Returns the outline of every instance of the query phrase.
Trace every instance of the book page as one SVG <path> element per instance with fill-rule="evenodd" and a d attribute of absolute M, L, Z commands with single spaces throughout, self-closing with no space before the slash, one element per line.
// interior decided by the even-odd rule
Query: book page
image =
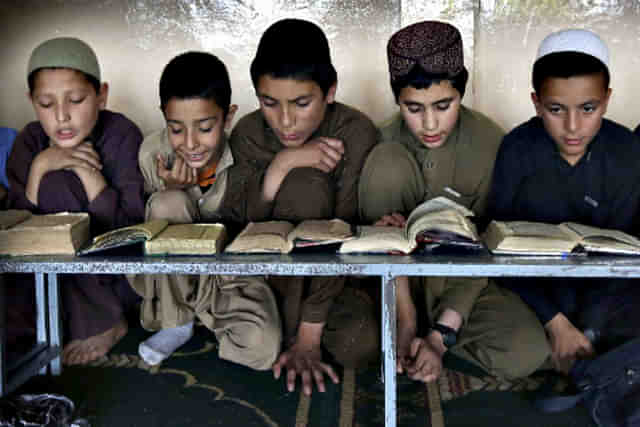
<path fill-rule="evenodd" d="M 495 254 L 516 254 L 539 255 L 562 255 L 571 253 L 578 244 L 575 240 L 556 225 L 551 224 L 519 221 L 510 222 L 492 221 L 487 228 L 483 238 L 489 250 Z"/>
<path fill-rule="evenodd" d="M 428 240 L 431 232 L 433 238 L 444 244 L 448 241 L 453 245 L 458 239 L 460 243 L 467 242 L 475 242 L 479 241 L 479 237 L 475 225 L 466 217 L 456 210 L 449 209 L 440 211 L 431 212 L 419 217 L 413 217 L 413 221 L 407 229 L 406 235 L 408 241 L 414 241 L 422 235 Z M 445 235 L 447 237 L 445 242 Z"/>
<path fill-rule="evenodd" d="M 359 226 L 357 235 L 352 239 L 344 242 L 340 248 L 339 253 L 389 253 L 398 252 L 408 254 L 412 252 L 417 245 L 406 240 L 404 231 L 401 227 L 385 226 Z"/>
<path fill-rule="evenodd" d="M 622 231 L 610 229 L 606 229 L 570 222 L 561 224 L 560 226 L 580 237 L 582 246 L 588 251 L 630 254 L 640 253 L 640 240 Z"/>
<path fill-rule="evenodd" d="M 327 244 L 341 242 L 353 237 L 351 225 L 340 219 L 335 219 L 331 220 L 307 220 L 303 221 L 290 233 L 288 238 L 294 242 L 295 246 L 306 246 L 318 244 Z"/>
<path fill-rule="evenodd" d="M 80 250 L 78 254 L 81 255 L 135 243 L 151 239 L 163 230 L 168 226 L 168 221 L 164 220 L 154 220 L 147 222 L 113 230 L 94 237 L 90 245 Z"/>
<path fill-rule="evenodd" d="M 21 223 L 27 219 L 32 216 L 31 212 L 24 210 L 19 210 L 12 209 L 8 210 L 0 211 L 0 230 L 5 230 L 10 228 L 17 224 Z"/>
<path fill-rule="evenodd" d="M 295 226 L 287 221 L 267 221 L 265 222 L 250 222 L 245 228 L 225 250 L 225 252 L 236 253 L 289 253 L 293 247 L 293 243 L 288 239 L 288 235 Z"/>
<path fill-rule="evenodd" d="M 428 214 L 442 211 L 451 210 L 458 212 L 463 216 L 468 217 L 474 216 L 473 212 L 464 206 L 457 203 L 445 197 L 441 196 L 426 201 L 417 206 L 411 213 L 407 219 L 406 227 L 408 230 L 415 221 L 415 220 Z"/>
<path fill-rule="evenodd" d="M 145 242 L 145 253 L 151 255 L 199 255 L 214 254 L 219 252 L 226 241 L 226 227 L 222 224 L 215 223 L 213 224 L 180 224 L 170 225 L 156 236 L 152 239 Z"/>

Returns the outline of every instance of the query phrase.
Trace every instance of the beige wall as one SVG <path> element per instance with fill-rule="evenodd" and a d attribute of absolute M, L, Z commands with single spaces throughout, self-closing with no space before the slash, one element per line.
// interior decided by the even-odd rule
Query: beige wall
<path fill-rule="evenodd" d="M 1 9 L 0 35 L 1 79 L 0 125 L 20 128 L 35 117 L 26 98 L 26 63 L 32 48 L 49 37 L 74 36 L 84 39 L 97 50 L 105 80 L 111 85 L 109 108 L 127 114 L 147 133 L 163 125 L 158 106 L 157 83 L 163 67 L 174 55 L 187 50 L 206 50 L 215 53 L 227 64 L 232 78 L 233 101 L 239 105 L 241 116 L 257 107 L 248 71 L 260 34 L 273 22 L 284 17 L 301 17 L 321 24 L 329 37 L 334 61 L 339 74 L 339 99 L 361 109 L 379 122 L 396 111 L 387 77 L 385 46 L 390 35 L 403 26 L 425 19 L 441 19 L 455 24 L 462 31 L 465 44 L 465 60 L 472 77 L 464 102 L 492 116 L 507 129 L 533 115 L 530 99 L 530 69 L 538 43 L 549 32 L 570 26 L 593 29 L 603 37 L 611 49 L 613 97 L 607 116 L 633 128 L 640 120 L 640 78 L 636 77 L 639 61 L 640 7 L 636 0 L 266 0 L 24 0 L 18 2 L 4 0 Z"/>

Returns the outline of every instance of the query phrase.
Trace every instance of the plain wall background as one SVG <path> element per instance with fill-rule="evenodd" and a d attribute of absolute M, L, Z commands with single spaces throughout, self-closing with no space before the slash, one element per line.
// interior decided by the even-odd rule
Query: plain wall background
<path fill-rule="evenodd" d="M 405 26 L 426 19 L 436 19 L 453 23 L 462 31 L 465 48 L 465 61 L 471 77 L 463 103 L 490 115 L 507 130 L 535 114 L 530 99 L 530 71 L 538 44 L 549 32 L 569 27 L 587 28 L 598 32 L 610 47 L 613 94 L 607 117 L 633 128 L 640 122 L 640 79 L 637 74 L 640 57 L 640 2 L 635 0 L 288 0 L 24 0 L 17 2 L 4 0 L 0 9 L 0 76 L 0 125 L 20 129 L 35 117 L 26 95 L 26 63 L 33 48 L 46 39 L 61 36 L 75 36 L 88 42 L 97 52 L 105 81 L 111 85 L 108 108 L 125 114 L 138 124 L 145 134 L 165 125 L 160 112 L 157 85 L 163 67 L 173 56 L 188 50 L 205 50 L 217 55 L 228 65 L 233 87 L 233 102 L 239 105 L 239 117 L 257 108 L 248 70 L 261 34 L 273 22 L 286 17 L 296 17 L 314 21 L 324 29 L 329 38 L 334 63 L 338 71 L 338 100 L 357 107 L 379 123 L 397 111 L 388 82 L 386 44 L 392 33 Z"/>

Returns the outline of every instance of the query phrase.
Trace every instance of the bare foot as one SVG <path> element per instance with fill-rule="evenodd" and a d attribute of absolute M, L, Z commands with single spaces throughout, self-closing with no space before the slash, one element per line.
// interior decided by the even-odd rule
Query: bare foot
<path fill-rule="evenodd" d="M 408 365 L 411 352 L 410 353 L 411 344 L 416 335 L 416 326 L 415 321 L 411 321 L 410 319 L 403 319 L 403 316 L 398 316 L 397 321 L 397 373 L 404 373 L 404 367 Z"/>
<path fill-rule="evenodd" d="M 73 340 L 64 347 L 62 354 L 62 362 L 66 365 L 79 365 L 86 364 L 107 354 L 110 350 L 128 331 L 127 321 L 123 318 L 112 328 L 98 335 L 93 336 L 83 340 Z"/>

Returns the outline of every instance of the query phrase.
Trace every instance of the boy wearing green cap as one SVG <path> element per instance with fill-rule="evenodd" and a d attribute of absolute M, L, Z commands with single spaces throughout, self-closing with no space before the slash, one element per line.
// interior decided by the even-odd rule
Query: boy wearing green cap
<path fill-rule="evenodd" d="M 462 40 L 459 31 L 450 24 L 434 21 L 425 21 L 408 26 L 393 35 L 387 44 L 391 86 L 401 113 L 382 129 L 382 141 L 370 154 L 363 169 L 359 187 L 360 213 L 366 222 L 382 225 L 403 226 L 407 214 L 423 201 L 439 196 L 445 196 L 470 209 L 479 217 L 484 217 L 495 156 L 504 132 L 486 116 L 461 105 L 468 76 L 463 60 Z M 515 294 L 500 288 L 486 278 L 418 277 L 410 278 L 396 277 L 397 299 L 397 370 L 408 374 L 412 379 L 428 382 L 436 380 L 441 373 L 443 354 L 449 351 L 481 367 L 495 376 L 511 378 L 526 376 L 538 368 L 548 355 L 548 349 L 543 332 L 534 315 Z"/>
<path fill-rule="evenodd" d="M 137 154 L 143 137 L 138 127 L 123 115 L 106 110 L 108 85 L 100 80 L 100 68 L 94 52 L 85 42 L 74 38 L 55 38 L 42 43 L 32 52 L 28 67 L 29 98 L 38 120 L 27 125 L 18 135 L 8 162 L 9 208 L 26 209 L 39 215 L 65 211 L 90 213 L 92 235 L 141 222 L 144 216 L 143 179 L 137 164 Z M 63 350 L 63 362 L 67 364 L 83 364 L 106 354 L 128 331 L 124 312 L 135 303 L 136 298 L 123 275 L 93 275 L 61 275 L 61 293 L 67 340 Z M 33 280 L 32 276 L 23 276 L 22 283 Z"/>
<path fill-rule="evenodd" d="M 251 76 L 261 109 L 242 118 L 231 133 L 230 144 L 237 164 L 232 171 L 245 186 L 243 190 L 245 216 L 251 221 L 278 219 L 297 222 L 306 219 L 330 219 L 336 217 L 353 223 L 357 218 L 357 184 L 364 159 L 377 140 L 377 131 L 372 122 L 361 112 L 335 101 L 337 75 L 331 61 L 328 41 L 322 30 L 311 22 L 295 19 L 285 19 L 275 23 L 263 33 L 251 69 Z M 271 276 L 268 281 L 281 298 L 285 329 L 285 349 L 272 367 L 276 378 L 286 369 L 287 386 L 290 391 L 294 389 L 296 376 L 301 375 L 304 393 L 311 394 L 314 381 L 320 391 L 324 391 L 324 374 L 337 383 L 338 378 L 333 368 L 322 360 L 322 346 L 343 366 L 360 367 L 378 354 L 378 341 L 372 304 L 363 293 L 345 285 L 345 277 L 331 277 Z"/>

